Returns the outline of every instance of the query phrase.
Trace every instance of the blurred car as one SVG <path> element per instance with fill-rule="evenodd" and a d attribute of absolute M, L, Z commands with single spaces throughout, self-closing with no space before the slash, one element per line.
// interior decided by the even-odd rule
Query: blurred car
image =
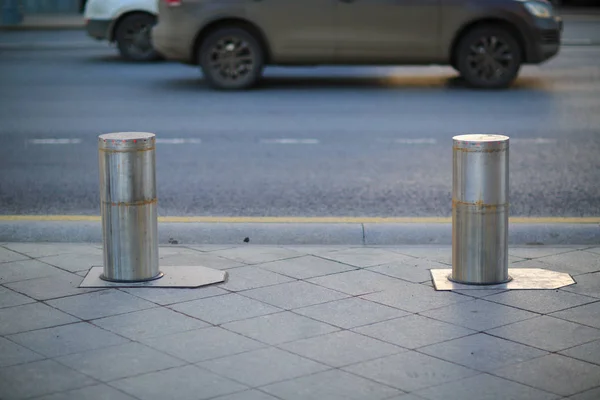
<path fill-rule="evenodd" d="M 469 85 L 481 88 L 505 88 L 515 80 L 522 64 L 537 64 L 549 59 L 559 52 L 562 23 L 548 0 L 246 0 L 159 0 L 159 21 L 152 31 L 153 44 L 166 58 L 201 66 L 205 79 L 211 86 L 221 89 L 243 89 L 255 86 L 265 65 L 392 65 L 449 64 L 459 71 Z"/>
<path fill-rule="evenodd" d="M 151 29 L 157 22 L 157 0 L 86 0 L 84 15 L 88 35 L 99 40 L 106 40 L 112 43 L 116 43 L 118 49 L 122 57 L 131 61 L 152 61 L 161 57 L 154 48 L 151 39 Z"/>

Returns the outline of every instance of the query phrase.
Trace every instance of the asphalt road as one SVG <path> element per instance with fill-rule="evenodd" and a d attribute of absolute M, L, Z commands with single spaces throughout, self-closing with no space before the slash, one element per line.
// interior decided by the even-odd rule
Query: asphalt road
<path fill-rule="evenodd" d="M 451 208 L 451 136 L 466 133 L 502 133 L 512 137 L 510 191 L 513 216 L 600 216 L 600 46 L 565 47 L 559 57 L 542 66 L 526 66 L 514 89 L 506 91 L 475 91 L 464 88 L 451 68 L 429 67 L 391 68 L 324 68 L 268 69 L 262 89 L 237 93 L 214 92 L 206 89 L 196 68 L 171 63 L 133 64 L 120 61 L 113 50 L 99 43 L 85 49 L 0 50 L 0 214 L 99 214 L 99 203 L 96 137 L 102 133 L 120 131 L 150 131 L 163 140 L 157 151 L 160 215 L 261 216 L 449 216 Z"/>

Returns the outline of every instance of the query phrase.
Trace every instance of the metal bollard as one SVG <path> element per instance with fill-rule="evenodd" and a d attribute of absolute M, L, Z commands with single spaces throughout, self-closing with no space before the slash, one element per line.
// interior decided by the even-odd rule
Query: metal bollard
<path fill-rule="evenodd" d="M 502 284 L 511 280 L 508 273 L 508 223 L 509 209 L 508 194 L 509 172 L 509 137 L 500 135 L 461 135 L 453 138 L 453 188 L 452 211 L 452 272 L 449 278 L 453 282 L 476 285 Z"/>
<path fill-rule="evenodd" d="M 155 166 L 155 135 L 151 133 L 134 132 L 104 134 L 99 136 L 99 159 L 102 226 L 104 249 L 104 269 L 100 279 L 113 282 L 143 282 L 158 279 L 164 275 L 159 271 L 156 181 Z"/>

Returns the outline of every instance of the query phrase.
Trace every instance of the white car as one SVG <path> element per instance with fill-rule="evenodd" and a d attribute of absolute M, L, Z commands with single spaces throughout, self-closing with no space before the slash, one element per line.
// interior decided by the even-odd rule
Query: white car
<path fill-rule="evenodd" d="M 133 61 L 151 61 L 161 58 L 152 45 L 150 33 L 152 28 L 157 23 L 157 0 L 88 0 L 84 10 L 84 14 L 88 35 L 99 40 L 107 40 L 112 43 L 116 43 L 120 53 L 125 59 Z"/>

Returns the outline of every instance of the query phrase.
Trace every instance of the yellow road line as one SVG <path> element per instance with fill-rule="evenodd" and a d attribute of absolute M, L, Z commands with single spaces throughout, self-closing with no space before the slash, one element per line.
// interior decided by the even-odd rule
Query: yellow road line
<path fill-rule="evenodd" d="M 448 224 L 452 221 L 450 217 L 353 217 L 217 217 L 204 216 L 186 217 L 159 217 L 158 221 L 164 223 L 297 223 L 354 224 L 370 223 L 375 224 L 397 223 L 414 224 Z M 0 215 L 0 222 L 36 221 L 41 222 L 51 221 L 58 222 L 100 222 L 100 216 L 73 215 Z M 511 217 L 510 222 L 514 224 L 600 224 L 600 217 Z"/>

